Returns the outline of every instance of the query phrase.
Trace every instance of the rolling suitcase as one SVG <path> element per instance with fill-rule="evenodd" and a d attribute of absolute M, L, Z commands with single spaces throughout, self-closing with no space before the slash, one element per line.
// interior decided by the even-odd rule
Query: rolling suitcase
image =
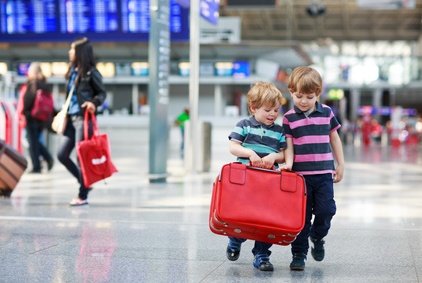
<path fill-rule="evenodd" d="M 0 140 L 0 195 L 9 196 L 13 190 L 16 186 L 27 167 L 27 161 L 24 156 L 19 153 L 10 146 L 6 144 L 3 140 Z"/>
<path fill-rule="evenodd" d="M 223 166 L 219 175 L 214 183 L 209 218 L 209 226 L 211 231 L 216 234 L 249 239 L 281 245 L 289 245 L 301 231 L 304 225 L 306 210 L 306 184 L 303 176 L 293 172 L 269 170 L 252 167 L 237 163 L 231 163 Z"/>

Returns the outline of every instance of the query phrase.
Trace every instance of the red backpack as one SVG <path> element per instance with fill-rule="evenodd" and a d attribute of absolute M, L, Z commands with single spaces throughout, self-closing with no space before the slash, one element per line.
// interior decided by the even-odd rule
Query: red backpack
<path fill-rule="evenodd" d="M 52 94 L 48 91 L 42 90 L 37 90 L 35 97 L 34 103 L 31 112 L 31 116 L 36 119 L 42 121 L 47 121 L 52 117 L 54 110 L 54 105 L 53 98 Z"/>

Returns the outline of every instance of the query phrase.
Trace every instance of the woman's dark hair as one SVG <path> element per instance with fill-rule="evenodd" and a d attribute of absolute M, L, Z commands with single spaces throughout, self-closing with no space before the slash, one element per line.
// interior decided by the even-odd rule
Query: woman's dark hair
<path fill-rule="evenodd" d="M 73 62 L 70 62 L 68 72 L 67 70 L 66 76 L 67 80 L 69 78 L 72 67 L 78 69 L 78 78 L 76 83 L 78 83 L 80 77 L 86 75 L 92 68 L 96 66 L 95 58 L 94 55 L 93 48 L 88 38 L 84 37 L 74 41 L 71 45 L 75 51 L 75 57 Z"/>

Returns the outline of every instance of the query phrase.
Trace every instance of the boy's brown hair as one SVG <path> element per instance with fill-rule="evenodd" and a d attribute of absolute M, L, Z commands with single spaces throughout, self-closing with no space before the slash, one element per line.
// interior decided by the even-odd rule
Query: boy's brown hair
<path fill-rule="evenodd" d="M 250 89 L 247 95 L 249 112 L 253 108 L 259 108 L 264 105 L 266 106 L 273 107 L 278 103 L 281 107 L 283 101 L 283 97 L 280 91 L 274 84 L 260 81 L 255 83 Z"/>
<path fill-rule="evenodd" d="M 297 92 L 305 94 L 315 93 L 318 97 L 322 91 L 322 79 L 319 73 L 314 69 L 310 67 L 305 66 L 301 66 L 294 69 L 290 75 L 288 82 L 288 88 L 291 93 L 295 93 Z"/>

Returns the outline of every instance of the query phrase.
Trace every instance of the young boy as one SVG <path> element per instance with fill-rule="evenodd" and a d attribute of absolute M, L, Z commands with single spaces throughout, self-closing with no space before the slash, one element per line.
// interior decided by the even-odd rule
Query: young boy
<path fill-rule="evenodd" d="M 309 247 L 308 236 L 312 242 L 311 255 L 317 261 L 323 261 L 325 253 L 323 238 L 328 234 L 331 220 L 336 211 L 336 207 L 334 197 L 333 184 L 342 180 L 344 171 L 344 159 L 341 141 L 337 131 L 340 125 L 329 107 L 318 102 L 322 87 L 322 79 L 317 71 L 309 67 L 296 67 L 289 77 L 288 87 L 294 103 L 294 108 L 285 113 L 283 120 L 283 127 L 287 141 L 287 149 L 285 153 L 286 167 L 303 175 L 307 186 L 307 204 L 305 225 L 302 231 L 291 245 L 293 259 L 290 265 L 290 270 L 304 270 Z M 311 224 L 312 213 L 315 217 Z M 337 164 L 335 168 L 334 158 Z"/>
<path fill-rule="evenodd" d="M 275 160 L 284 160 L 284 155 L 283 151 L 286 146 L 286 142 L 281 125 L 275 124 L 276 119 L 277 119 L 283 98 L 281 93 L 272 83 L 256 82 L 249 91 L 247 95 L 249 112 L 253 115 L 250 117 L 239 121 L 233 131 L 229 136 L 229 147 L 232 154 L 238 157 L 237 160 L 245 164 L 251 164 L 252 166 L 270 169 L 278 166 Z M 254 256 L 253 266 L 262 271 L 273 271 L 273 266 L 268 259 L 271 253 L 269 249 L 273 244 L 256 241 L 252 252 Z M 241 247 L 241 245 L 246 239 L 230 237 L 226 253 L 229 260 L 234 261 L 238 259 Z"/>

